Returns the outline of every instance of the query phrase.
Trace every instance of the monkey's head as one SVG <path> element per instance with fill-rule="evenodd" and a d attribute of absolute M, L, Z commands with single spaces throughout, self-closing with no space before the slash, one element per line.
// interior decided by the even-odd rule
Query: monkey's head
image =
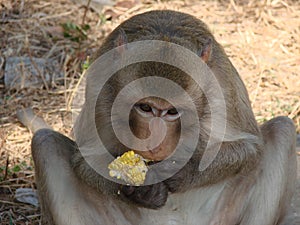
<path fill-rule="evenodd" d="M 205 96 L 199 93 L 199 88 L 191 78 L 185 73 L 176 67 L 166 64 L 158 62 L 143 62 L 130 65 L 117 72 L 106 84 L 97 99 L 95 122 L 96 121 L 98 132 L 100 136 L 107 148 L 114 156 L 118 156 L 129 150 L 133 150 L 145 158 L 157 162 L 164 160 L 172 155 L 179 143 L 179 140 L 182 133 L 182 129 L 190 129 L 195 121 L 190 121 L 182 125 L 181 116 L 188 114 L 190 110 L 189 105 L 185 102 L 182 93 L 172 89 L 165 88 L 163 91 L 166 98 L 162 97 L 158 97 L 164 81 L 172 82 L 181 87 L 183 91 L 188 92 L 191 96 L 195 95 L 195 102 L 205 101 Z M 123 107 L 119 107 L 117 113 L 113 112 L 113 105 L 118 95 L 122 95 L 122 91 L 128 84 L 138 81 L 133 88 L 129 88 L 123 95 L 122 102 Z M 120 135 L 122 140 L 131 132 L 134 137 L 125 139 L 130 143 L 130 147 L 120 141 Z M 151 84 L 151 78 L 161 78 L 160 84 Z M 137 140 L 143 141 L 142 149 L 140 149 Z M 124 115 L 127 107 L 130 111 L 128 117 Z M 149 92 L 149 85 L 154 96 L 145 94 Z M 149 78 L 149 80 L 139 81 L 142 78 Z M 148 97 L 142 97 L 143 93 Z M 115 135 L 118 131 L 119 136 Z M 112 122 L 115 123 L 113 128 Z"/>
<path fill-rule="evenodd" d="M 115 156 L 121 155 L 124 151 L 133 150 L 145 158 L 156 161 L 160 161 L 169 157 L 174 151 L 179 141 L 182 129 L 192 129 L 193 121 L 188 124 L 185 123 L 186 127 L 181 127 L 181 117 L 182 113 L 187 113 L 191 110 L 187 105 L 185 100 L 179 101 L 180 98 L 184 99 L 182 95 L 171 88 L 163 87 L 168 99 L 156 94 L 145 97 L 142 96 L 132 104 L 132 99 L 128 99 L 124 98 L 125 104 L 127 100 L 131 108 L 129 118 L 121 119 L 112 112 L 113 104 L 117 95 L 121 92 L 124 87 L 141 78 L 154 77 L 160 77 L 170 80 L 175 83 L 188 93 L 193 100 L 198 110 L 197 114 L 201 117 L 203 113 L 208 107 L 205 103 L 205 97 L 201 89 L 189 75 L 175 66 L 165 63 L 154 61 L 144 61 L 128 65 L 115 73 L 106 83 L 99 96 L 97 101 L 95 121 L 98 126 L 97 130 L 101 138 L 109 151 Z M 157 40 L 165 42 L 165 48 L 169 47 L 167 43 L 173 43 L 185 47 L 198 56 L 198 58 L 207 64 L 212 63 L 212 56 L 213 48 L 216 43 L 212 35 L 209 31 L 204 23 L 189 15 L 179 13 L 170 24 L 169 16 L 175 12 L 167 11 L 162 12 L 158 11 L 147 14 L 147 13 L 135 16 L 123 23 L 110 34 L 104 42 L 96 56 L 100 56 L 115 48 L 119 48 L 115 53 L 121 55 L 127 51 L 125 44 L 148 40 Z M 130 130 L 136 138 L 144 140 L 144 147 L 141 151 L 138 147 L 134 148 L 121 144 L 118 136 L 117 138 L 114 131 L 125 132 L 121 136 L 126 136 L 129 130 L 125 128 L 129 122 Z M 172 54 L 172 51 L 164 51 L 164 47 L 156 51 L 162 59 L 168 58 L 180 61 L 183 57 L 179 54 Z M 113 120 L 117 120 L 117 129 L 113 129 L 110 123 Z M 144 92 L 145 87 L 137 83 L 140 92 Z M 169 99 L 175 99 L 178 104 L 173 104 Z M 130 140 L 134 146 L 137 146 L 134 140 Z M 135 51 L 142 51 L 141 47 Z M 155 18 L 157 14 L 161 18 Z M 162 85 L 159 87 L 152 87 L 159 89 Z M 157 145 L 152 144 L 160 142 Z M 130 92 L 127 96 L 131 96 Z"/>

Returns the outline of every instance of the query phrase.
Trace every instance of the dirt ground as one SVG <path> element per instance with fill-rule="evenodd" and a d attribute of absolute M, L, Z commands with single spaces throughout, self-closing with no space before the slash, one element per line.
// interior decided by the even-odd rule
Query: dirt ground
<path fill-rule="evenodd" d="M 19 123 L 16 117 L 16 110 L 25 107 L 32 107 L 38 115 L 42 116 L 54 129 L 66 135 L 70 134 L 72 126 L 71 103 L 79 81 L 89 56 L 93 54 L 106 36 L 121 22 L 135 14 L 155 9 L 172 9 L 192 14 L 207 23 L 218 41 L 224 46 L 226 52 L 244 80 L 249 93 L 256 118 L 261 123 L 278 115 L 284 115 L 290 117 L 295 123 L 298 134 L 300 130 L 300 2 L 296 0 L 241 0 L 212 0 L 204 1 L 182 0 L 167 1 L 161 0 L 116 0 L 112 6 L 106 6 L 101 10 L 97 12 L 76 0 L 77 3 L 67 0 L 2 0 L 0 4 L 0 224 L 39 224 L 40 212 L 37 207 L 15 201 L 15 191 L 19 188 L 35 188 L 34 177 L 34 170 L 30 150 L 31 133 Z M 57 62 L 57 67 L 63 72 L 63 77 L 34 88 L 22 86 L 15 88 L 10 88 L 4 84 L 4 70 L 7 60 L 15 56 L 53 60 Z M 293 213 L 300 217 L 300 181 L 298 187 L 293 203 Z M 298 159 L 300 166 L 300 155 Z"/>

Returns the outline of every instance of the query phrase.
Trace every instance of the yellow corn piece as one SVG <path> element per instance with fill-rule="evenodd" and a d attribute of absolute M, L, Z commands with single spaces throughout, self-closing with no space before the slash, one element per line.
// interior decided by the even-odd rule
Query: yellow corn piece
<path fill-rule="evenodd" d="M 147 165 L 145 163 L 145 159 L 141 156 L 135 153 L 131 149 L 131 151 L 126 152 L 121 156 L 118 157 L 108 165 L 109 173 L 110 177 L 116 177 L 117 179 L 121 179 L 127 183 L 127 184 L 134 185 L 138 186 L 143 184 L 145 180 L 148 169 Z"/>

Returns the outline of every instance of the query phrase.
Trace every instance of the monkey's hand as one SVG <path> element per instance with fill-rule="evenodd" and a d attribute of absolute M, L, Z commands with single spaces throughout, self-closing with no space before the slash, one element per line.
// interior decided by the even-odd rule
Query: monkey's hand
<path fill-rule="evenodd" d="M 189 188 L 192 181 L 195 174 L 196 176 L 197 166 L 198 164 L 192 159 L 186 164 L 185 159 L 178 157 L 171 159 L 167 159 L 157 164 L 156 163 L 154 167 L 150 167 L 147 173 L 147 178 L 145 184 L 149 183 L 149 180 L 154 182 L 161 181 L 165 184 L 169 191 L 173 193 L 175 192 L 179 192 L 183 191 L 187 188 Z"/>
<path fill-rule="evenodd" d="M 134 203 L 142 207 L 154 209 L 157 209 L 163 206 L 166 202 L 168 195 L 168 190 L 167 186 L 163 183 L 158 183 L 156 184 L 144 186 L 123 186 L 121 190 L 122 193 L 129 201 Z"/>

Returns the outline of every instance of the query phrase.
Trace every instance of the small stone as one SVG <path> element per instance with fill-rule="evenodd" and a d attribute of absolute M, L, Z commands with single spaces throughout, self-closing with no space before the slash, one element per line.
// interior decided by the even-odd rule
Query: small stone
<path fill-rule="evenodd" d="M 58 62 L 53 60 L 48 59 L 24 57 L 8 57 L 5 62 L 4 79 L 5 87 L 9 89 L 18 89 L 28 87 L 34 87 L 39 88 L 43 86 L 45 81 L 49 85 L 57 79 L 63 77 L 63 72 L 59 69 Z"/>

